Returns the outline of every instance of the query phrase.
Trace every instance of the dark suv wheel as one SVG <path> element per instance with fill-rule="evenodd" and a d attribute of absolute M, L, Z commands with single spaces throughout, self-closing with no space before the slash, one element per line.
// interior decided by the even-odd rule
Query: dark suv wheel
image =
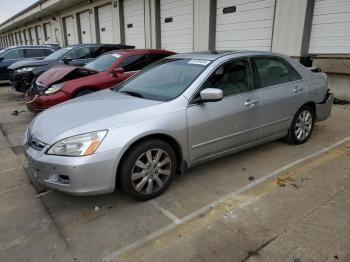
<path fill-rule="evenodd" d="M 119 174 L 122 187 L 126 193 L 139 200 L 148 200 L 158 196 L 164 192 L 172 181 L 176 172 L 176 156 L 172 147 L 164 141 L 157 139 L 148 139 L 132 147 L 122 162 Z"/>
<path fill-rule="evenodd" d="M 315 120 L 315 115 L 314 110 L 311 106 L 305 105 L 299 109 L 295 115 L 288 132 L 288 134 L 286 138 L 287 142 L 288 142 L 292 144 L 302 144 L 308 141 L 313 131 Z"/>

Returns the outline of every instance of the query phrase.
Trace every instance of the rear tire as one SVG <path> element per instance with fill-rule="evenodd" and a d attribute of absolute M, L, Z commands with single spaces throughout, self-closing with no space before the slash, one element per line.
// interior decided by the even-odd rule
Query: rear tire
<path fill-rule="evenodd" d="M 89 89 L 88 89 L 84 90 L 82 90 L 75 94 L 74 97 L 74 98 L 89 94 L 97 91 Z"/>
<path fill-rule="evenodd" d="M 156 139 L 150 139 L 141 142 L 131 148 L 121 163 L 121 167 L 119 171 L 120 182 L 123 189 L 127 194 L 138 200 L 148 200 L 156 197 L 162 194 L 167 188 L 175 177 L 176 171 L 176 155 L 172 147 L 162 140 Z"/>
<path fill-rule="evenodd" d="M 311 106 L 307 105 L 305 105 L 300 108 L 295 115 L 288 131 L 288 134 L 285 139 L 288 143 L 297 145 L 300 144 L 307 142 L 311 135 L 313 131 L 315 120 L 315 114 L 314 110 Z"/>

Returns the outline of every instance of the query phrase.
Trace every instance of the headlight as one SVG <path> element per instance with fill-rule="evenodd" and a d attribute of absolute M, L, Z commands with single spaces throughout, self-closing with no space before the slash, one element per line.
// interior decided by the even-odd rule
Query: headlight
<path fill-rule="evenodd" d="M 45 91 L 45 94 L 52 94 L 58 92 L 60 90 L 64 87 L 64 84 L 62 83 L 58 84 L 55 84 L 53 85 Z"/>
<path fill-rule="evenodd" d="M 34 70 L 36 68 L 34 67 L 25 67 L 17 70 L 15 70 L 15 73 L 21 73 L 30 72 Z"/>
<path fill-rule="evenodd" d="M 108 130 L 101 130 L 103 131 L 98 131 L 84 134 L 64 139 L 56 143 L 48 150 L 47 154 L 55 155 L 68 156 L 85 156 L 93 154 L 96 150 L 106 135 Z"/>

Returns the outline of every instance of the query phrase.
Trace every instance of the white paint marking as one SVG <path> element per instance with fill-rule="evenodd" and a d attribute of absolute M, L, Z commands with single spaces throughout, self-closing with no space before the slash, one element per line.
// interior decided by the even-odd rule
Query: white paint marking
<path fill-rule="evenodd" d="M 155 232 L 152 233 L 122 248 L 103 258 L 103 261 L 111 261 L 117 257 L 128 251 L 132 250 L 143 245 L 149 241 L 153 240 L 187 222 L 197 217 L 231 198 L 243 193 L 270 179 L 287 170 L 303 162 L 313 158 L 322 154 L 350 140 L 350 136 L 349 136 L 331 145 L 317 151 L 305 157 L 301 158 L 286 165 L 268 174 L 227 195 L 197 210 L 191 213 L 179 220 L 178 224 L 174 223 L 168 225 Z"/>
<path fill-rule="evenodd" d="M 35 196 L 37 198 L 41 197 L 48 194 L 53 192 L 53 190 L 49 190 L 49 191 L 44 192 Z"/>
<path fill-rule="evenodd" d="M 150 202 L 153 206 L 159 210 L 166 216 L 170 219 L 176 224 L 180 224 L 181 222 L 181 220 L 165 208 L 159 204 L 156 200 L 151 200 Z"/>

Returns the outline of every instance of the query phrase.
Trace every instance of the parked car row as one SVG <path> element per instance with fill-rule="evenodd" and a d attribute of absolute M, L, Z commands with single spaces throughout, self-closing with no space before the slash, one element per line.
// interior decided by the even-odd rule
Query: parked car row
<path fill-rule="evenodd" d="M 44 58 L 53 53 L 59 49 L 59 45 L 34 45 L 30 46 L 17 46 L 5 48 L 0 51 L 0 80 L 10 80 L 10 72 L 8 67 L 15 63 L 19 61 L 28 59 L 35 60 L 40 60 Z"/>
<path fill-rule="evenodd" d="M 108 52 L 100 56 L 95 60 L 82 67 L 69 66 L 65 65 L 57 66 L 47 71 L 38 77 L 33 83 L 31 87 L 28 91 L 25 98 L 29 109 L 33 111 L 41 111 L 64 101 L 103 89 L 109 88 L 120 83 L 148 65 L 161 59 L 173 54 L 172 52 L 161 50 L 149 50 L 119 50 Z"/>
<path fill-rule="evenodd" d="M 326 74 L 312 71 L 287 56 L 269 52 L 240 51 L 206 52 L 172 55 L 168 51 L 144 50 L 120 50 L 106 53 L 83 67 L 63 66 L 52 68 L 37 79 L 27 95 L 28 105 L 34 109 L 44 109 L 56 103 L 51 101 L 64 101 L 85 92 L 101 89 L 111 82 L 120 84 L 102 91 L 76 98 L 39 113 L 27 129 L 24 142 L 25 154 L 28 160 L 30 176 L 50 188 L 77 195 L 91 195 L 113 192 L 118 184 L 130 195 L 137 199 L 145 200 L 153 198 L 164 192 L 173 180 L 176 173 L 181 173 L 192 166 L 273 140 L 284 138 L 291 144 L 306 143 L 312 134 L 315 122 L 327 119 L 331 112 L 333 96 L 329 91 Z"/>

